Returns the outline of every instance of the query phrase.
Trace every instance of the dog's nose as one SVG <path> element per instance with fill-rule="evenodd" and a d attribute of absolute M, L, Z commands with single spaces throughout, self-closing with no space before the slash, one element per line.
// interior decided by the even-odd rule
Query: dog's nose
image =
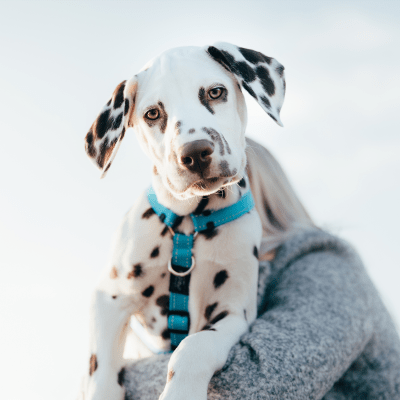
<path fill-rule="evenodd" d="M 180 154 L 180 162 L 182 166 L 193 172 L 201 174 L 207 169 L 211 162 L 211 155 L 214 151 L 214 144 L 208 140 L 202 139 L 204 140 L 197 140 L 186 144 L 182 146 Z"/>

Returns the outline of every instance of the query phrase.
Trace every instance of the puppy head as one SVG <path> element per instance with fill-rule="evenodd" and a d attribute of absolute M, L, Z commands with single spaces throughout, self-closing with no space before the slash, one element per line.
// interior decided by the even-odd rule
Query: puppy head
<path fill-rule="evenodd" d="M 247 114 L 242 88 L 249 92 L 275 121 L 280 125 L 279 112 L 283 102 L 285 86 L 282 66 L 275 60 L 255 51 L 241 48 L 227 43 L 220 43 L 206 48 L 186 47 L 169 50 L 147 64 L 144 69 L 129 81 L 120 84 L 86 136 L 86 149 L 88 154 L 105 173 L 109 168 L 127 128 L 132 126 L 144 151 L 154 163 L 154 169 L 167 189 L 177 198 L 182 199 L 210 194 L 241 179 L 246 165 L 245 144 L 245 133 Z"/>

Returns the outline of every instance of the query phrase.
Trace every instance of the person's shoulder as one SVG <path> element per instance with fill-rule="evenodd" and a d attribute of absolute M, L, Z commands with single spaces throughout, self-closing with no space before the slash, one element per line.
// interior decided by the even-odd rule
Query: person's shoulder
<path fill-rule="evenodd" d="M 334 255 L 353 264 L 361 265 L 361 261 L 356 251 L 352 246 L 352 245 L 343 239 L 317 227 L 311 227 L 307 228 L 300 228 L 292 233 L 288 238 L 280 247 L 276 249 L 276 255 L 273 261 L 276 267 L 279 269 L 309 254 L 322 252 L 327 254 Z"/>

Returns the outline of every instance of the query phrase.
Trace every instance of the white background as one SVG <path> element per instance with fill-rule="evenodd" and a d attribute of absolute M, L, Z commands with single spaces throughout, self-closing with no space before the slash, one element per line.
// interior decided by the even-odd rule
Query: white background
<path fill-rule="evenodd" d="M 88 314 L 89 295 L 102 267 L 106 264 L 112 233 L 139 194 L 149 183 L 151 165 L 139 149 L 132 130 L 128 131 L 115 162 L 104 180 L 99 180 L 99 172 L 85 155 L 83 137 L 119 82 L 132 76 L 151 58 L 168 48 L 185 45 L 205 45 L 222 40 L 260 51 L 279 60 L 286 68 L 287 94 L 281 115 L 285 128 L 280 128 L 248 97 L 249 121 L 248 134 L 268 147 L 282 164 L 297 192 L 317 224 L 347 239 L 358 249 L 372 278 L 396 321 L 400 322 L 399 266 L 400 140 L 399 135 L 400 73 L 400 1 L 225 1 L 58 1 L 0 1 L 0 172 L 0 261 L 1 269 L 0 292 L 0 377 L 0 398 L 8 400 L 28 398 L 32 400 L 72 399 L 76 393 L 80 374 L 87 368 Z"/>

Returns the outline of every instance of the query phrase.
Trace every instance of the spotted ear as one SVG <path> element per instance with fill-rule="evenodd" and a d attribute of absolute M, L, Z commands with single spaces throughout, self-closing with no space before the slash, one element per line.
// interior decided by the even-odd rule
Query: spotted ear
<path fill-rule="evenodd" d="M 137 85 L 137 79 L 135 77 L 130 80 L 121 82 L 115 89 L 111 98 L 103 108 L 87 134 L 85 138 L 85 149 L 87 154 L 98 167 L 102 170 L 102 174 L 101 178 L 103 178 L 110 167 L 128 127 L 128 123 L 134 108 Z"/>
<path fill-rule="evenodd" d="M 214 59 L 230 72 L 234 74 L 241 86 L 252 96 L 257 100 L 260 105 L 268 114 L 275 121 L 281 126 L 283 125 L 280 119 L 280 111 L 283 103 L 286 87 L 284 73 L 284 67 L 276 60 L 254 50 L 239 47 L 228 43 L 220 42 L 206 48 L 206 52 Z"/>

